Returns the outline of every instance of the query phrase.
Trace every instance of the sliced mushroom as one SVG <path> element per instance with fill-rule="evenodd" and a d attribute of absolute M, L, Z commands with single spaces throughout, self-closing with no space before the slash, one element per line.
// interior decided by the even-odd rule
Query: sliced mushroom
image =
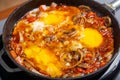
<path fill-rule="evenodd" d="M 73 37 L 77 35 L 77 30 L 74 28 L 73 28 L 69 30 L 64 32 L 63 33 L 71 37 Z"/>
<path fill-rule="evenodd" d="M 72 51 L 70 52 L 69 52 L 61 54 L 60 59 L 63 64 L 65 67 L 66 68 L 72 68 L 76 66 L 81 63 L 82 59 L 82 52 L 80 51 Z"/>
<path fill-rule="evenodd" d="M 100 26 L 99 29 L 100 31 L 106 29 L 106 26 Z"/>
<path fill-rule="evenodd" d="M 107 52 L 104 56 L 105 57 L 107 62 L 110 61 L 111 57 L 112 59 L 112 54 L 113 50 L 109 51 L 111 52 Z"/>
<path fill-rule="evenodd" d="M 86 12 L 90 12 L 91 10 L 91 8 L 89 6 L 81 5 L 80 4 L 79 9 Z"/>
<path fill-rule="evenodd" d="M 111 18 L 108 16 L 102 18 L 105 20 L 104 25 L 107 27 L 111 26 Z"/>
<path fill-rule="evenodd" d="M 85 23 L 86 19 L 83 15 L 82 17 L 81 14 L 78 14 L 74 16 L 73 17 L 72 19 L 74 23 L 75 24 L 81 25 Z"/>
<path fill-rule="evenodd" d="M 82 68 L 86 69 L 91 67 L 89 64 L 85 63 L 80 63 L 78 66 Z"/>
<path fill-rule="evenodd" d="M 45 36 L 44 39 L 47 43 L 48 42 L 55 40 L 57 38 L 53 35 L 49 35 L 51 36 Z"/>

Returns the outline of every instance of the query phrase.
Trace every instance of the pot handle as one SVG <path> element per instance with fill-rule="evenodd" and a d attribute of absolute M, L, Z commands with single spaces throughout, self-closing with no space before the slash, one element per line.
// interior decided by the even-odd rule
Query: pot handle
<path fill-rule="evenodd" d="M 120 10 L 120 0 L 114 0 L 110 3 L 105 3 L 105 7 L 109 9 L 112 13 L 116 13 L 114 12 L 117 11 L 119 8 Z"/>
<path fill-rule="evenodd" d="M 1 49 L 0 54 L 0 64 L 6 71 L 11 73 L 14 72 L 18 72 L 23 71 L 19 68 L 13 68 L 9 67 L 3 59 L 2 57 L 5 51 L 3 50 L 5 49 Z"/>

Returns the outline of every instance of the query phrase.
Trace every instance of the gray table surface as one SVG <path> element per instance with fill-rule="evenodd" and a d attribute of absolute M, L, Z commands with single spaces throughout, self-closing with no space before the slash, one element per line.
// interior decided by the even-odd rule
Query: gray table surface
<path fill-rule="evenodd" d="M 119 23 L 120 25 L 120 10 L 119 10 L 115 12 L 115 16 Z M 3 26 L 6 20 L 6 19 L 2 20 L 0 22 L 0 34 L 2 34 Z M 100 2 L 102 4 L 107 3 L 109 3 L 114 0 L 94 0 Z M 113 80 L 120 80 L 120 71 L 119 73 L 115 79 Z"/>

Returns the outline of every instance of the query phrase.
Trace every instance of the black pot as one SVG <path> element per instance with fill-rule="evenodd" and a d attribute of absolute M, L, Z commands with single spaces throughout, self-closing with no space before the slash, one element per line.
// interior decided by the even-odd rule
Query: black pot
<path fill-rule="evenodd" d="M 70 80 L 77 79 L 81 80 L 79 79 L 90 79 L 95 76 L 100 74 L 106 70 L 111 64 L 120 53 L 118 53 L 120 42 L 120 30 L 119 25 L 115 17 L 114 16 L 114 11 L 118 8 L 120 4 L 115 5 L 117 4 L 115 3 L 120 3 L 120 0 L 115 1 L 117 2 L 112 2 L 112 3 L 107 5 L 103 5 L 98 3 L 93 0 L 32 0 L 28 2 L 26 2 L 26 3 L 22 5 L 13 12 L 8 18 L 4 26 L 3 31 L 2 39 L 3 41 L 4 49 L 5 50 L 1 51 L 1 55 L 0 56 L 2 55 L 3 51 L 7 51 L 6 52 L 9 57 L 18 67 L 19 68 L 14 69 L 10 68 L 5 64 L 3 60 L 1 61 L 1 65 L 9 72 L 15 72 L 24 71 L 34 77 L 37 77 L 39 79 L 49 79 L 54 80 L 52 79 L 57 79 L 59 78 L 53 78 L 47 77 L 40 75 L 39 75 L 28 70 L 16 62 L 12 57 L 9 52 L 9 39 L 11 36 L 12 30 L 14 29 L 14 25 L 23 15 L 24 17 L 24 14 L 33 9 L 38 7 L 39 5 L 44 4 L 49 5 L 53 2 L 58 3 L 56 4 L 61 4 L 61 3 L 63 4 L 75 6 L 84 5 L 90 6 L 94 12 L 95 11 L 98 14 L 102 16 L 107 16 L 108 14 L 112 20 L 112 24 L 114 39 L 114 53 L 112 58 L 107 65 L 106 65 L 95 72 L 89 74 L 81 77 L 69 78 L 68 79 Z M 65 80 L 67 79 L 61 78 L 60 77 L 59 80 L 63 79 Z M 6 68 L 7 66 L 7 70 Z"/>

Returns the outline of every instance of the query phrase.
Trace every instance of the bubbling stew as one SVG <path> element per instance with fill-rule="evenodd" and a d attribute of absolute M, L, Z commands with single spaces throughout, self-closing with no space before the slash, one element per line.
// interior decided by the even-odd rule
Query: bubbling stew
<path fill-rule="evenodd" d="M 94 12 L 90 7 L 85 5 L 81 5 L 77 7 L 73 6 L 62 5 L 58 5 L 52 2 L 50 6 L 44 5 L 40 5 L 39 7 L 32 10 L 28 12 L 18 21 L 16 23 L 14 26 L 11 37 L 9 41 L 10 45 L 10 52 L 11 56 L 15 59 L 15 61 L 27 69 L 38 74 L 50 77 L 57 78 L 68 78 L 82 76 L 89 74 L 96 71 L 107 64 L 111 59 L 113 54 L 112 55 L 114 48 L 114 43 L 111 25 L 111 20 L 109 16 L 101 16 Z"/>

